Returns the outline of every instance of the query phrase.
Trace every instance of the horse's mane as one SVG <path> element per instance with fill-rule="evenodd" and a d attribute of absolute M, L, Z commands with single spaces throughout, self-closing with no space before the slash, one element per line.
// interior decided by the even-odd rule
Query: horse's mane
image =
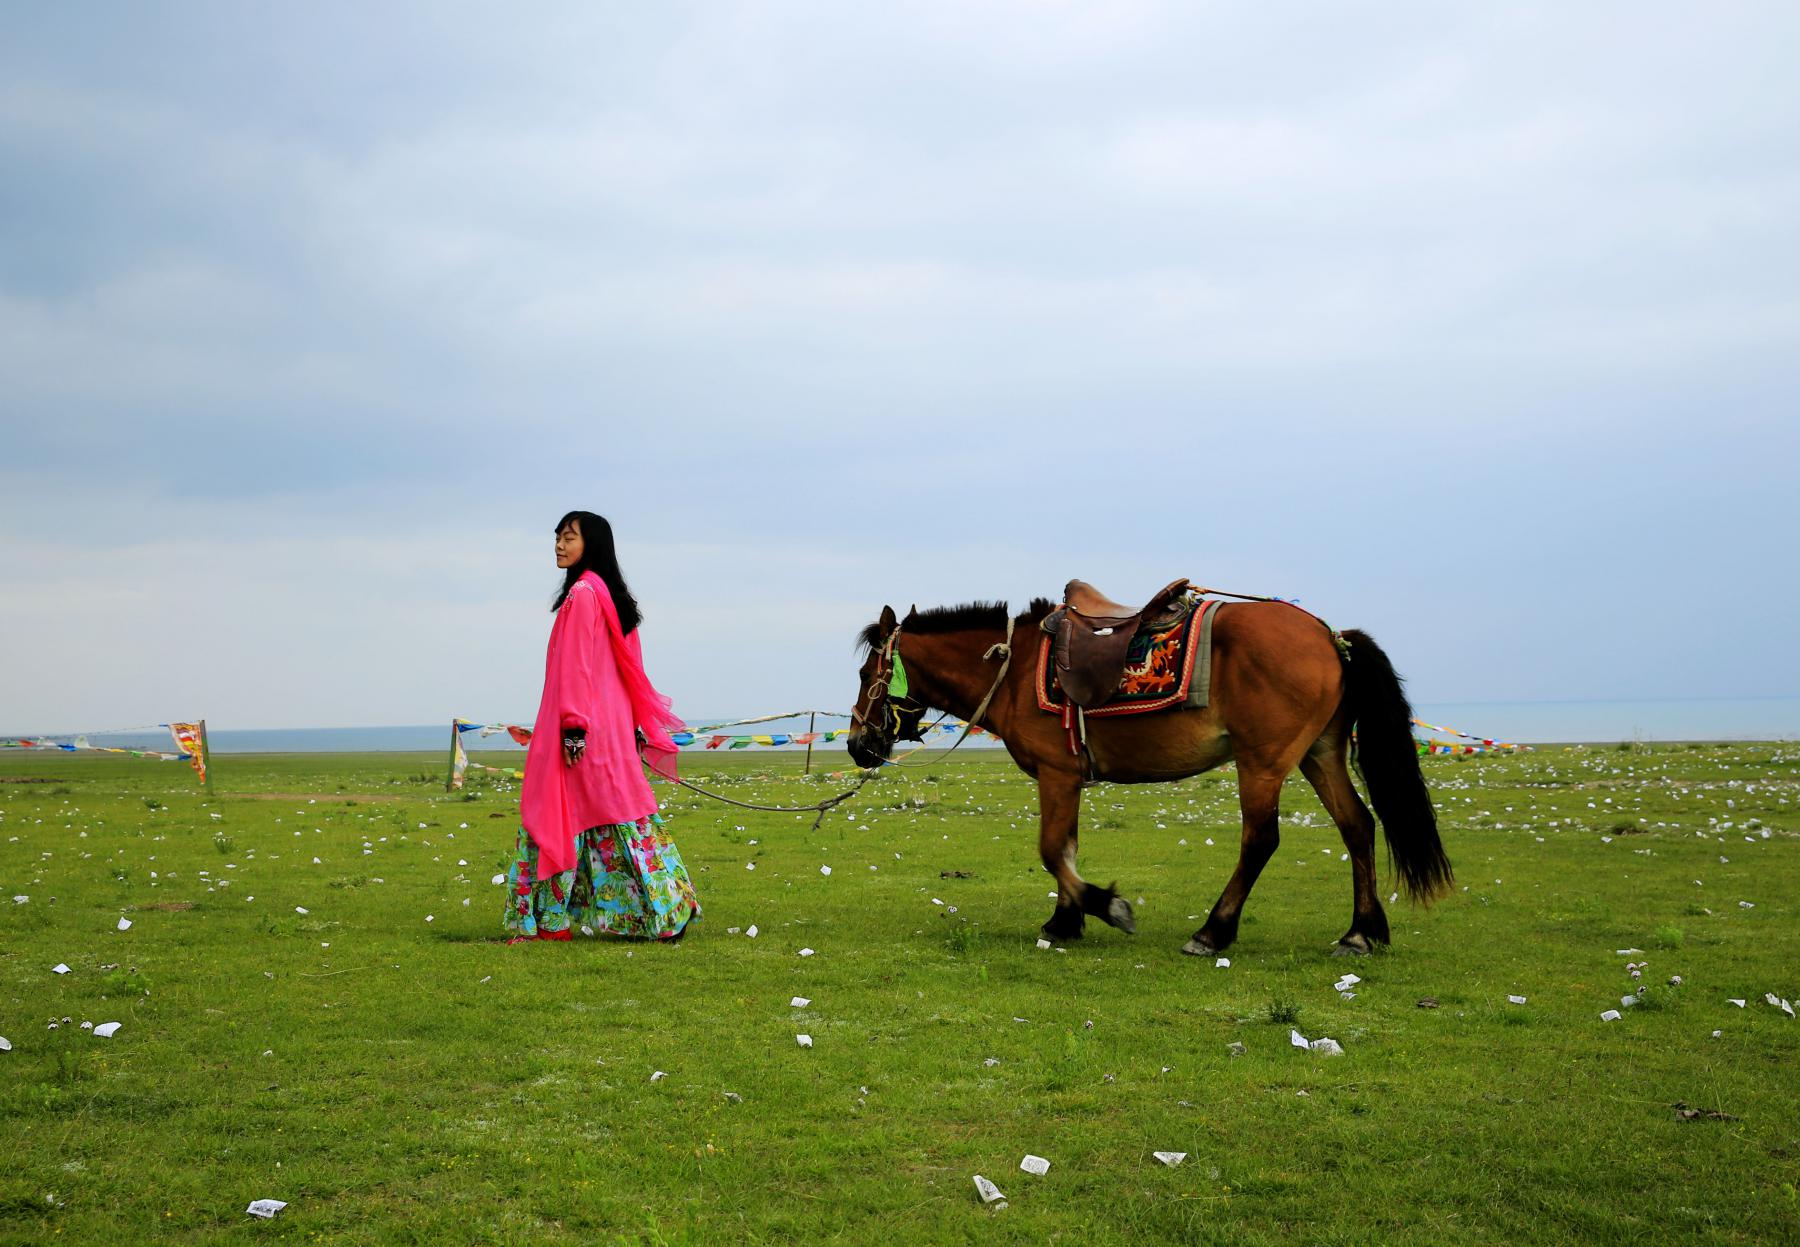
<path fill-rule="evenodd" d="M 981 629 L 1002 629 L 1009 618 L 1009 606 L 1006 602 L 974 601 L 957 605 L 936 607 L 912 613 L 903 620 L 904 630 L 917 635 L 930 635 Z M 1024 613 L 1016 618 L 1019 624 L 1034 624 L 1054 609 L 1055 604 L 1046 598 L 1034 598 Z M 862 650 L 872 649 L 881 641 L 881 626 L 877 620 L 867 625 L 858 635 L 857 644 Z"/>

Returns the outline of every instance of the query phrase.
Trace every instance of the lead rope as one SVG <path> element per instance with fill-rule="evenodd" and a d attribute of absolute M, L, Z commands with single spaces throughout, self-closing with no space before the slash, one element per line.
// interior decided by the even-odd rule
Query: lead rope
<path fill-rule="evenodd" d="M 817 811 L 812 829 L 818 831 L 825 813 L 853 796 L 867 783 L 879 775 L 879 768 L 862 771 L 856 783 L 841 793 L 812 805 L 792 807 L 774 806 L 745 802 L 710 791 L 677 777 L 662 776 L 671 782 L 707 797 L 741 808 L 766 812 L 802 812 Z M 638 750 L 641 761 L 648 766 L 644 745 L 640 743 Z"/>
<path fill-rule="evenodd" d="M 872 768 L 862 772 L 856 783 L 841 793 L 812 805 L 793 807 L 772 806 L 745 802 L 710 791 L 675 777 L 667 777 L 671 782 L 707 797 L 741 808 L 765 812 L 816 812 L 812 830 L 818 830 L 826 813 L 858 793 L 861 788 L 880 774 L 883 768 Z M 992 684 L 958 738 L 943 756 L 947 756 L 963 743 L 988 709 L 1010 668 L 1015 620 L 1008 618 L 1006 641 L 991 646 L 983 655 L 983 661 L 990 661 L 997 655 L 1004 657 L 1001 668 Z M 902 760 L 927 747 L 924 741 L 898 758 L 888 760 L 887 766 L 909 765 Z M 644 745 L 640 743 L 638 749 L 640 760 L 648 765 Z M 947 711 L 932 725 L 934 729 L 950 716 Z"/>

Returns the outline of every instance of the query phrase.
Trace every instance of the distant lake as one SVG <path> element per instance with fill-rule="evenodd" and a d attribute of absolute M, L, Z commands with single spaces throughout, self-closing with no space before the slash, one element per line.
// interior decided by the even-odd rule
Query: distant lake
<path fill-rule="evenodd" d="M 1496 740 L 1523 743 L 1718 740 L 1800 740 L 1800 697 L 1765 698 L 1584 701 L 1505 701 L 1420 703 L 1415 709 L 1420 718 L 1437 725 Z M 209 725 L 211 750 L 216 753 L 364 752 L 406 752 L 449 751 L 449 722 L 434 725 L 271 729 L 235 729 L 225 725 Z M 167 734 L 91 735 L 92 744 L 166 750 L 171 747 Z M 791 734 L 808 730 L 805 718 L 723 729 L 727 733 Z M 522 752 L 503 732 L 485 737 L 470 732 L 463 737 L 466 749 Z M 696 726 L 719 722 L 732 716 L 690 716 Z M 819 719 L 818 729 L 843 727 L 846 721 Z M 842 751 L 842 740 L 815 746 L 815 750 Z M 995 746 L 976 737 L 963 748 Z"/>

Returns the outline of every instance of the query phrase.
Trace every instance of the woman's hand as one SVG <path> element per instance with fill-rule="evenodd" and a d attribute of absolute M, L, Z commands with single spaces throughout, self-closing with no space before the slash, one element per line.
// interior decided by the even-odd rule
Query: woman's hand
<path fill-rule="evenodd" d="M 566 767 L 573 767 L 580 759 L 586 748 L 585 729 L 572 727 L 563 729 L 562 736 L 562 746 L 564 759 Z"/>

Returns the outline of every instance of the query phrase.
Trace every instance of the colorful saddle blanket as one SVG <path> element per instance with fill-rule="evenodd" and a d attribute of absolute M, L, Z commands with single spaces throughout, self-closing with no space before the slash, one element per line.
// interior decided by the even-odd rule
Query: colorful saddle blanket
<path fill-rule="evenodd" d="M 1141 628 L 1131 641 L 1122 680 L 1116 693 L 1102 705 L 1085 711 L 1088 716 L 1116 716 L 1150 712 L 1182 706 L 1205 707 L 1209 701 L 1211 630 L 1219 600 L 1203 600 L 1184 616 L 1157 629 Z M 1034 684 L 1040 709 L 1067 717 L 1072 707 L 1057 680 L 1052 653 L 1053 637 L 1045 636 L 1041 639 Z"/>

